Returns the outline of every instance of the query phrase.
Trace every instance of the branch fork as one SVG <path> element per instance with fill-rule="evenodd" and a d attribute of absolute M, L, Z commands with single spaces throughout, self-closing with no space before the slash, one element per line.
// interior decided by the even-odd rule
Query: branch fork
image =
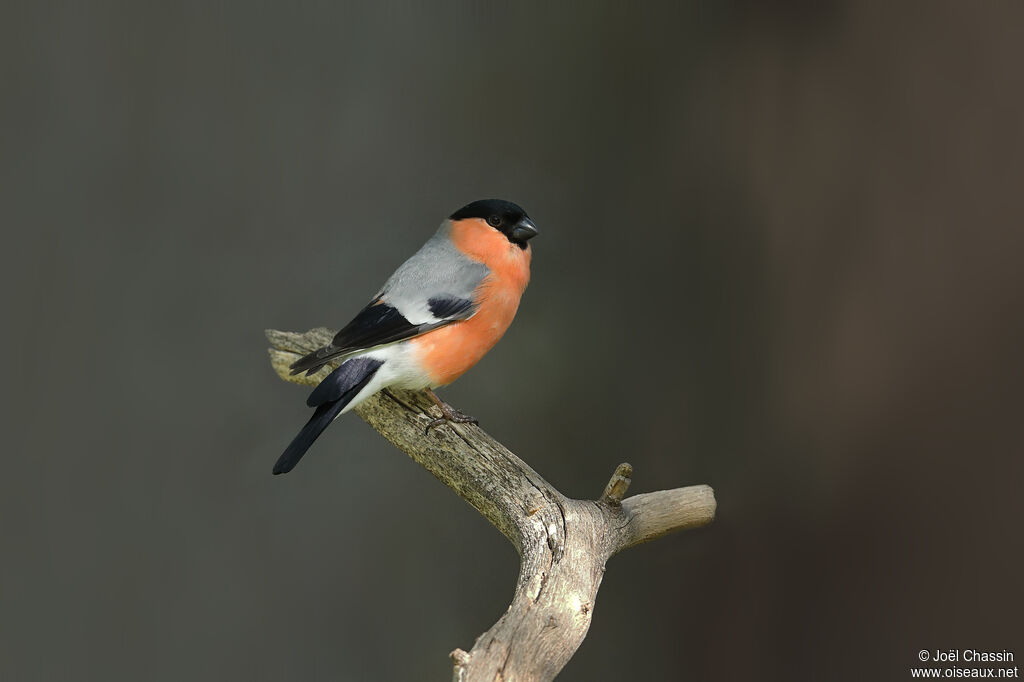
<path fill-rule="evenodd" d="M 625 497 L 633 471 L 630 463 L 619 464 L 598 500 L 574 500 L 563 495 L 528 465 L 473 423 L 447 423 L 424 436 L 424 424 L 434 419 L 430 411 L 436 404 L 423 393 L 385 389 L 355 408 L 355 412 L 386 438 L 474 507 L 514 545 L 522 561 L 512 604 L 492 628 L 479 637 L 469 652 L 457 648 L 450 654 L 455 682 L 545 682 L 553 679 L 573 655 L 587 634 L 593 613 L 593 605 L 609 558 L 621 551 L 672 532 L 704 526 L 713 520 L 717 504 L 710 486 L 700 485 Z M 335 367 L 326 367 L 310 377 L 289 375 L 288 366 L 297 358 L 327 343 L 334 333 L 320 327 L 304 334 L 267 330 L 271 364 L 281 378 L 294 383 L 316 385 Z"/>

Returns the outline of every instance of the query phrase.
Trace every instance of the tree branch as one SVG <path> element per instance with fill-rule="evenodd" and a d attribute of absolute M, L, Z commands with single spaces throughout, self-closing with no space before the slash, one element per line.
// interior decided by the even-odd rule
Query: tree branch
<path fill-rule="evenodd" d="M 514 544 L 522 560 L 513 603 L 492 628 L 479 637 L 469 652 L 457 649 L 451 653 L 455 682 L 543 682 L 554 679 L 585 638 L 607 559 L 622 550 L 678 530 L 698 527 L 713 521 L 716 505 L 712 489 L 705 485 L 648 493 L 623 499 L 633 474 L 630 464 L 619 465 L 598 501 L 576 500 L 565 497 L 524 462 L 474 424 L 447 424 L 424 434 L 435 408 L 423 393 L 385 389 L 355 408 L 355 412 L 386 438 L 468 502 Z M 327 366 L 311 377 L 289 375 L 288 367 L 295 359 L 329 342 L 334 332 L 320 327 L 304 334 L 267 330 L 272 367 L 284 380 L 314 386 L 334 368 Z"/>

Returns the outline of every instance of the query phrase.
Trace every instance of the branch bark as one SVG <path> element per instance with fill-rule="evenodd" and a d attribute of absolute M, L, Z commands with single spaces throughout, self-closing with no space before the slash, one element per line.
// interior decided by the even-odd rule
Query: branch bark
<path fill-rule="evenodd" d="M 478 638 L 470 651 L 453 650 L 454 682 L 544 682 L 554 679 L 582 642 L 590 626 L 595 599 L 608 559 L 618 552 L 672 532 L 701 526 L 712 522 L 717 504 L 710 486 L 701 485 L 624 497 L 632 476 L 632 466 L 621 463 L 598 500 L 574 500 L 563 495 L 524 462 L 474 424 L 450 424 L 423 433 L 436 407 L 421 393 L 385 389 L 353 410 L 387 439 L 475 508 L 515 546 L 522 560 L 512 605 L 493 627 Z M 272 367 L 284 380 L 314 386 L 334 368 L 329 366 L 311 377 L 289 375 L 288 367 L 296 358 L 329 342 L 335 332 L 319 327 L 304 334 L 267 330 Z"/>

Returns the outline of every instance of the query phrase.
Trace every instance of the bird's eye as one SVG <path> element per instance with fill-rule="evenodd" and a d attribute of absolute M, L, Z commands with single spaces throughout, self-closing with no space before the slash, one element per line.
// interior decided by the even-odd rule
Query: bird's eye
<path fill-rule="evenodd" d="M 492 215 L 487 218 L 488 224 L 496 228 L 500 226 L 502 222 L 502 218 L 497 215 Z"/>

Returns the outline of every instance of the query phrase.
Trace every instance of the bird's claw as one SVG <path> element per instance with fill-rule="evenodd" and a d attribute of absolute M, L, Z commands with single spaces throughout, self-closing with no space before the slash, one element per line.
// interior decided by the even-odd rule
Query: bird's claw
<path fill-rule="evenodd" d="M 443 416 L 431 420 L 426 427 L 425 434 L 429 434 L 431 428 L 448 422 L 455 423 L 470 423 L 478 426 L 479 421 L 475 418 L 465 414 L 449 405 L 439 398 L 431 389 L 427 388 L 424 393 L 437 407 Z"/>
<path fill-rule="evenodd" d="M 441 408 L 443 416 L 431 420 L 427 425 L 425 430 L 425 434 L 429 434 L 430 429 L 434 427 L 439 426 L 447 422 L 463 424 L 464 423 L 479 425 L 479 420 L 463 413 L 449 406 L 445 406 L 449 409 Z"/>

